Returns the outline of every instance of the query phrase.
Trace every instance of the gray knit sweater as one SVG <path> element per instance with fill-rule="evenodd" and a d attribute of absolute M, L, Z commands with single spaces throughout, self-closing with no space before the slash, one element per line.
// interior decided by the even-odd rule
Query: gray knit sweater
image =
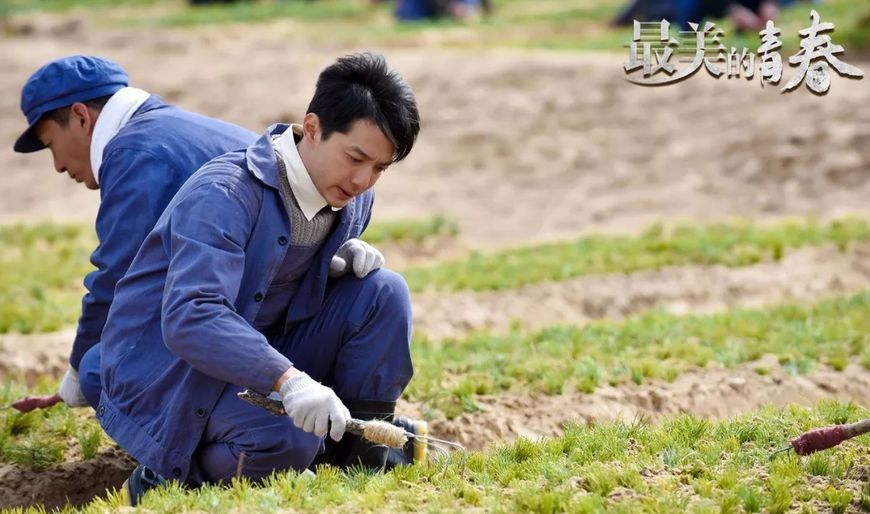
<path fill-rule="evenodd" d="M 292 230 L 291 239 L 293 245 L 304 246 L 319 246 L 325 241 L 331 230 L 338 213 L 334 211 L 327 205 L 317 213 L 311 221 L 307 219 L 301 209 L 288 181 L 286 167 L 282 156 L 276 151 L 281 190 L 280 191 L 282 199 L 289 216 Z"/>

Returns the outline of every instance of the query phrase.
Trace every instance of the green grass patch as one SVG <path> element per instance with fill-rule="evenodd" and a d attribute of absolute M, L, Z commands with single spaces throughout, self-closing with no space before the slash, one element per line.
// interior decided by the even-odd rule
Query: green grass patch
<path fill-rule="evenodd" d="M 80 303 L 83 290 L 83 276 L 93 269 L 87 258 L 97 243 L 93 229 L 80 225 L 42 223 L 37 225 L 22 225 L 0 226 L 0 333 L 14 332 L 29 333 L 54 331 L 75 321 L 80 313 Z"/>
<path fill-rule="evenodd" d="M 93 228 L 80 224 L 41 223 L 34 225 L 12 225 L 0 226 L 0 333 L 38 333 L 54 331 L 74 323 L 80 314 L 84 275 L 94 269 L 88 258 L 98 243 Z M 372 222 L 364 238 L 373 244 L 394 243 L 422 244 L 434 239 L 456 236 L 459 231 L 457 223 L 440 216 L 430 218 Z"/>
<path fill-rule="evenodd" d="M 93 411 L 89 409 L 70 409 L 62 405 L 47 409 L 36 410 L 26 413 L 20 413 L 11 408 L 0 409 L 0 463 L 7 463 L 35 469 L 44 469 L 61 462 L 86 460 L 94 458 L 107 441 L 105 434 L 93 418 Z M 4 406 L 28 394 L 52 394 L 58 389 L 55 381 L 41 380 L 34 386 L 28 389 L 22 383 L 7 380 L 0 388 L 0 406 Z"/>
<path fill-rule="evenodd" d="M 793 221 L 764 226 L 743 222 L 712 225 L 681 225 L 667 229 L 661 224 L 654 225 L 639 236 L 592 235 L 572 242 L 509 250 L 489 255 L 474 253 L 468 259 L 402 271 L 412 290 L 502 290 L 548 280 L 563 280 L 594 273 L 625 273 L 674 265 L 696 264 L 749 265 L 768 259 L 780 259 L 788 249 L 833 242 L 843 249 L 851 242 L 870 240 L 870 221 L 848 218 L 824 224 L 813 221 Z M 44 224 L 0 226 L 0 333 L 16 332 L 29 333 L 49 332 L 74 323 L 79 315 L 83 276 L 93 269 L 87 258 L 97 244 L 93 230 L 83 225 Z M 417 244 L 457 235 L 457 224 L 439 215 L 432 218 L 371 223 L 364 237 L 374 244 L 395 242 Z M 864 350 L 861 358 L 870 363 L 870 351 Z"/>
<path fill-rule="evenodd" d="M 5 15 L 35 12 L 66 12 L 75 10 L 102 11 L 111 8 L 138 6 L 151 6 L 164 3 L 160 0 L 4 0 L 0 6 L 0 15 Z"/>
<path fill-rule="evenodd" d="M 309 23 L 318 23 L 322 25 L 337 22 L 358 21 L 371 18 L 373 14 L 383 11 L 383 9 L 372 9 L 366 2 L 348 1 L 326 1 L 314 2 L 296 1 L 262 2 L 242 1 L 226 4 L 217 4 L 179 8 L 167 14 L 161 14 L 151 17 L 144 17 L 136 23 L 170 27 L 217 24 L 266 22 L 282 18 L 292 18 Z"/>
<path fill-rule="evenodd" d="M 464 470 L 456 456 L 443 463 L 399 468 L 382 475 L 343 473 L 327 467 L 319 468 L 315 477 L 288 472 L 274 474 L 258 487 L 240 479 L 227 486 L 209 486 L 189 491 L 175 485 L 147 493 L 139 508 L 155 513 L 193 511 L 217 513 L 293 511 L 298 512 L 460 512 L 470 510 L 486 512 L 584 513 L 629 512 L 688 513 L 812 511 L 813 505 L 828 505 L 834 512 L 859 511 L 864 500 L 855 490 L 863 486 L 848 473 L 870 464 L 870 438 L 862 436 L 816 456 L 831 467 L 843 462 L 848 475 L 842 479 L 813 476 L 804 466 L 805 459 L 789 453 L 770 461 L 770 449 L 786 444 L 789 437 L 833 422 L 827 413 L 832 404 L 824 403 L 815 408 L 765 409 L 730 420 L 713 422 L 686 415 L 668 418 L 656 427 L 642 423 L 610 423 L 591 426 L 570 425 L 561 437 L 536 441 L 522 439 L 470 454 Z M 73 512 L 98 513 L 117 510 L 124 505 L 120 495 L 114 494 Z M 850 404 L 840 404 L 850 422 L 870 416 L 870 410 Z M 40 510 L 15 509 L 8 512 L 22 513 Z"/>
<path fill-rule="evenodd" d="M 460 231 L 458 223 L 443 216 L 435 216 L 430 218 L 403 220 L 397 220 L 392 222 L 372 223 L 368 228 L 362 238 L 371 244 L 390 243 L 410 243 L 421 244 L 429 240 L 443 237 L 452 238 L 457 236 Z"/>
<path fill-rule="evenodd" d="M 235 2 L 208 4 L 192 6 L 185 0 L 6 0 L 0 7 L 0 15 L 7 15 L 40 12 L 88 12 L 93 19 L 109 25 L 172 27 L 240 23 L 259 23 L 285 19 L 295 19 L 303 22 L 318 24 L 322 29 L 326 24 L 353 22 L 362 28 L 365 23 L 379 17 L 389 21 L 387 5 L 370 5 L 367 1 L 349 0 L 312 1 L 290 0 L 240 0 Z"/>
<path fill-rule="evenodd" d="M 643 383 L 653 379 L 672 381 L 685 371 L 714 363 L 727 367 L 757 360 L 764 354 L 775 354 L 783 367 L 795 374 L 810 372 L 818 362 L 842 369 L 847 362 L 859 360 L 870 344 L 870 291 L 859 294 L 823 301 L 813 305 L 785 305 L 761 309 L 736 309 L 717 314 L 680 316 L 655 311 L 620 322 L 599 322 L 580 327 L 555 327 L 528 334 L 516 331 L 506 335 L 475 334 L 460 340 L 432 341 L 417 333 L 412 343 L 415 376 L 405 393 L 408 398 L 425 403 L 428 417 L 454 417 L 462 413 L 477 411 L 474 396 L 508 391 L 556 394 L 573 390 L 589 393 L 604 384 Z"/>
<path fill-rule="evenodd" d="M 657 269 L 665 266 L 704 265 L 747 266 L 766 260 L 779 260 L 787 249 L 834 242 L 843 250 L 849 242 L 870 240 L 870 221 L 863 219 L 845 218 L 827 223 L 813 221 L 791 221 L 768 225 L 756 224 L 748 221 L 708 225 L 684 224 L 669 228 L 659 224 L 652 225 L 640 236 L 593 235 L 573 241 L 507 250 L 490 254 L 474 253 L 469 258 L 402 271 L 412 291 L 433 290 L 503 290 L 546 281 L 560 281 L 590 274 L 611 273 L 628 273 L 641 270 Z"/>

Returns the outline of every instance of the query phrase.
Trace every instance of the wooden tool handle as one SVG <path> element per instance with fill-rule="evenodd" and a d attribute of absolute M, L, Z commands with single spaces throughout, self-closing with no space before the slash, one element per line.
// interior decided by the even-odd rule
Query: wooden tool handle
<path fill-rule="evenodd" d="M 864 419 L 866 420 L 859 421 L 849 425 L 845 425 L 844 428 L 849 438 L 855 437 L 870 432 L 870 419 Z"/>
<path fill-rule="evenodd" d="M 287 414 L 281 401 L 269 398 L 259 393 L 247 389 L 237 394 L 239 398 L 253 405 L 263 408 L 271 414 L 278 416 L 286 416 Z M 360 436 L 364 436 L 364 422 L 354 419 L 348 419 L 345 430 L 350 433 Z"/>

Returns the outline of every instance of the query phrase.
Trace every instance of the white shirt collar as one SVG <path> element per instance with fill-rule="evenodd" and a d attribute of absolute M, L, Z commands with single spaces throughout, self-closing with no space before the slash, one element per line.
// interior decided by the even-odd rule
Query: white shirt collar
<path fill-rule="evenodd" d="M 311 221 L 319 211 L 328 205 L 327 201 L 321 196 L 303 163 L 297 149 L 294 135 L 302 135 L 302 126 L 294 123 L 291 128 L 272 139 L 273 147 L 283 160 L 287 174 L 287 179 L 295 198 L 307 220 Z M 338 211 L 342 208 L 332 207 L 332 211 Z"/>
<path fill-rule="evenodd" d="M 95 124 L 90 149 L 90 159 L 95 180 L 99 183 L 99 172 L 105 148 L 109 142 L 128 121 L 139 108 L 151 95 L 147 92 L 140 89 L 129 87 L 125 87 L 115 92 L 102 109 Z"/>

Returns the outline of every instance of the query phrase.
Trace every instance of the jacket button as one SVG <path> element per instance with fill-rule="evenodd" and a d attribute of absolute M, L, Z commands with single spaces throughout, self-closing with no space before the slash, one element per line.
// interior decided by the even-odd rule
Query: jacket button
<path fill-rule="evenodd" d="M 195 412 L 196 416 L 200 417 L 201 418 L 205 416 L 206 415 L 206 411 L 204 409 L 200 408 L 197 408 Z"/>
<path fill-rule="evenodd" d="M 286 245 L 288 242 L 288 238 L 285 236 L 280 236 L 278 239 L 278 244 L 282 246 Z"/>
<path fill-rule="evenodd" d="M 182 473 L 182 472 L 181 468 L 177 467 L 176 467 L 174 468 L 173 468 L 172 472 L 175 477 L 180 477 Z"/>
<path fill-rule="evenodd" d="M 264 296 L 262 293 L 259 292 L 254 295 L 254 300 L 255 302 L 259 302 L 263 300 Z"/>
<path fill-rule="evenodd" d="M 97 409 L 98 414 L 100 417 L 104 416 L 105 412 L 105 406 L 99 406 L 98 411 Z"/>

